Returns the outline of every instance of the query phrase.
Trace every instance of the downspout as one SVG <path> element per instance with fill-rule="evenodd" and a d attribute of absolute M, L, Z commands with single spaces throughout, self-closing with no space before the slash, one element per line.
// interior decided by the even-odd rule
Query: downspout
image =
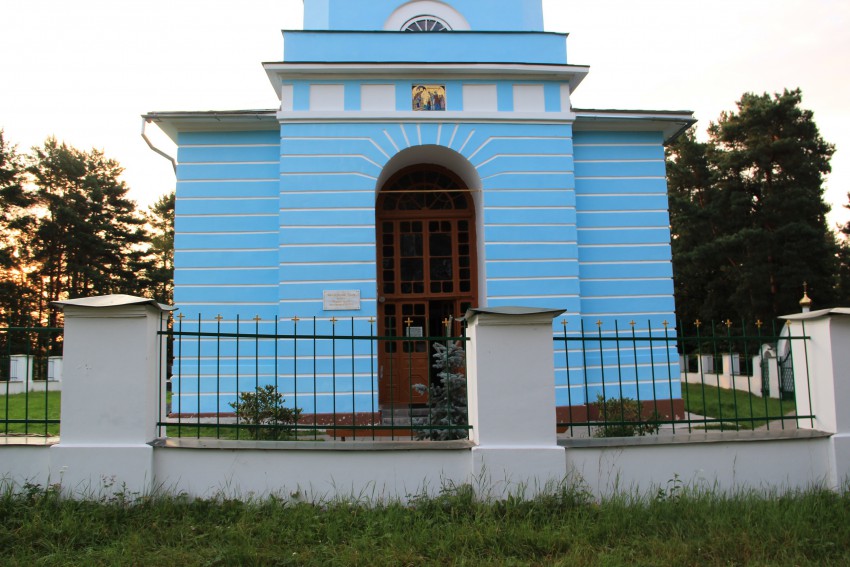
<path fill-rule="evenodd" d="M 149 139 L 146 134 L 146 126 L 151 120 L 145 117 L 142 117 L 142 128 L 141 135 L 144 140 L 151 150 L 152 150 L 166 159 L 171 162 L 174 171 L 176 176 L 177 170 L 177 163 L 175 159 L 158 148 L 154 146 L 152 142 Z"/>

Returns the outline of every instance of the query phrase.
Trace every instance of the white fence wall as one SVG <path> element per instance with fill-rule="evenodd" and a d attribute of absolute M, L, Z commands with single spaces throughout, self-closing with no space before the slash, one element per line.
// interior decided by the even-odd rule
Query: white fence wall
<path fill-rule="evenodd" d="M 709 433 L 680 436 L 597 440 L 572 440 L 560 446 L 555 436 L 551 324 L 552 312 L 537 310 L 480 311 L 471 318 L 468 372 L 472 435 L 469 441 L 388 443 L 209 441 L 155 440 L 160 402 L 157 382 L 164 362 L 157 333 L 165 313 L 154 303 L 133 298 L 98 298 L 65 303 L 65 367 L 68 385 L 63 395 L 61 441 L 52 446 L 29 439 L 0 439 L 0 478 L 17 485 L 59 483 L 66 495 L 100 496 L 107 492 L 149 493 L 158 490 L 203 497 L 217 495 L 253 497 L 275 494 L 286 498 L 316 500 L 351 498 L 367 501 L 408 498 L 425 493 L 437 494 L 443 487 L 469 483 L 485 498 L 521 492 L 528 496 L 562 482 L 582 482 L 599 497 L 621 491 L 648 493 L 685 485 L 729 492 L 744 489 L 773 490 L 805 489 L 815 485 L 841 488 L 850 470 L 850 413 L 841 410 L 850 398 L 850 352 L 841 346 L 850 340 L 850 310 L 811 314 L 804 320 L 793 319 L 793 333 L 812 337 L 807 341 L 795 341 L 794 361 L 809 361 L 811 376 L 802 364 L 797 376 L 798 412 L 816 414 L 808 430 L 765 433 Z"/>

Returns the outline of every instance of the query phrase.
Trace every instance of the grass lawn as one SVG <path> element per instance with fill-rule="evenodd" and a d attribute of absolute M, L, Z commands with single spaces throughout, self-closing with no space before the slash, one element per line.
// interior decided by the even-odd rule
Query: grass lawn
<path fill-rule="evenodd" d="M 26 394 L 17 394 L 8 396 L 0 394 L 0 434 L 21 434 L 54 436 L 59 434 L 59 423 L 45 423 L 60 420 L 61 392 L 42 392 L 37 391 Z M 26 420 L 26 423 L 9 423 L 15 420 Z M 0 384 L 1 393 L 4 385 Z"/>
<path fill-rule="evenodd" d="M 7 566 L 278 566 L 290 565 L 309 566 L 590 566 L 842 566 L 850 564 L 850 496 L 821 491 L 768 498 L 752 495 L 722 497 L 672 488 L 650 498 L 620 498 L 597 503 L 579 490 L 570 489 L 529 502 L 513 501 L 481 503 L 466 486 L 438 498 L 413 500 L 412 505 L 388 504 L 371 507 L 352 503 L 295 504 L 273 499 L 248 503 L 228 499 L 196 500 L 179 497 L 144 498 L 132 504 L 120 496 L 97 503 L 67 501 L 34 486 L 24 495 L 0 494 L 0 564 Z"/>
<path fill-rule="evenodd" d="M 752 429 L 765 425 L 767 421 L 774 420 L 787 415 L 795 410 L 795 405 L 793 401 L 783 401 L 771 398 L 761 398 L 742 391 L 725 389 L 707 385 L 690 384 L 682 384 L 682 391 L 686 411 L 711 418 L 725 420 L 722 424 L 710 424 L 706 427 L 726 430 L 743 429 Z M 734 423 L 736 418 L 743 421 L 736 427 Z"/>

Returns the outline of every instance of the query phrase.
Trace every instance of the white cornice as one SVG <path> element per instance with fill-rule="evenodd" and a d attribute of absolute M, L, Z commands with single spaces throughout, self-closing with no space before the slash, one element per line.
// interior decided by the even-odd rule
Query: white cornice
<path fill-rule="evenodd" d="M 525 80 L 558 80 L 569 83 L 572 92 L 577 87 L 589 72 L 589 66 L 569 65 L 551 65 L 504 63 L 389 63 L 373 62 L 351 63 L 294 63 L 278 62 L 276 63 L 264 63 L 264 67 L 275 90 L 279 95 L 282 82 L 301 79 L 341 80 L 362 79 L 398 79 L 406 76 L 417 79 L 469 77 L 477 80 L 484 79 L 502 80 L 513 78 Z"/>
<path fill-rule="evenodd" d="M 572 123 L 577 116 L 571 112 L 520 113 L 512 112 L 468 112 L 458 111 L 426 112 L 402 111 L 369 112 L 355 111 L 327 111 L 323 112 L 301 111 L 282 111 L 277 113 L 277 117 L 280 122 L 325 123 L 376 122 L 432 123 L 449 122 L 478 123 L 538 123 L 557 124 Z"/>
<path fill-rule="evenodd" d="M 575 110 L 575 116 L 574 131 L 661 131 L 666 144 L 671 142 L 691 126 L 697 122 L 691 111 L 638 111 L 616 110 L 585 110 Z"/>

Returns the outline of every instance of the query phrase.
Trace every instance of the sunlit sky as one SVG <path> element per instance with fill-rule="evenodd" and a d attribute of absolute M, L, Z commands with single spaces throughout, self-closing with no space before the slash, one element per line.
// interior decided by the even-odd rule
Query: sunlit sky
<path fill-rule="evenodd" d="M 148 111 L 193 110 L 271 109 L 279 104 L 260 62 L 282 60 L 281 29 L 299 29 L 302 24 L 302 0 L 0 0 L 0 128 L 23 151 L 52 135 L 78 148 L 99 148 L 125 166 L 125 178 L 136 201 L 145 207 L 175 186 L 171 164 L 148 148 L 141 137 L 141 115 Z M 724 110 L 732 110 L 743 92 L 773 92 L 802 87 L 804 107 L 813 110 L 823 137 L 837 147 L 825 198 L 833 205 L 832 224 L 850 219 L 845 208 L 850 177 L 850 1 L 839 0 L 544 0 L 547 31 L 569 32 L 569 63 L 590 65 L 592 71 L 572 97 L 575 107 L 608 108 L 694 110 L 702 132 Z M 171 154 L 174 148 L 161 134 L 155 142 Z"/>

